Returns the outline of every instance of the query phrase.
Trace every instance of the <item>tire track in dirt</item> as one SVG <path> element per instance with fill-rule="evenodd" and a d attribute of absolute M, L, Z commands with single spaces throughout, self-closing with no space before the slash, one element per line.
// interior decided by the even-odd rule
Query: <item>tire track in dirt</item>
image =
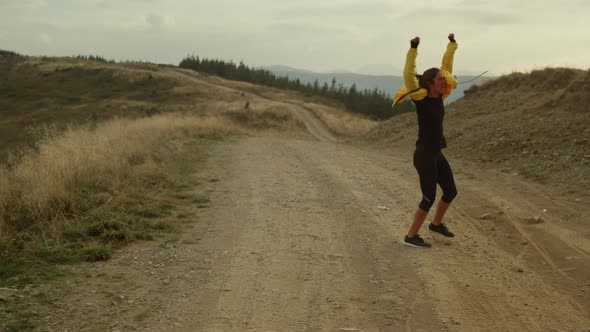
<path fill-rule="evenodd" d="M 471 187 L 466 194 L 466 203 L 468 207 L 463 209 L 461 219 L 469 215 L 473 221 L 471 227 L 482 235 L 492 240 L 493 244 L 513 261 L 514 267 L 517 271 L 534 272 L 535 277 L 539 278 L 541 288 L 554 290 L 566 296 L 562 298 L 562 305 L 590 315 L 588 304 L 590 300 L 589 290 L 590 270 L 590 259 L 578 245 L 587 246 L 582 240 L 573 242 L 566 239 L 571 239 L 571 230 L 559 228 L 557 223 L 564 222 L 557 217 L 544 217 L 548 220 L 537 224 L 538 217 L 532 217 L 542 210 L 545 194 L 538 195 L 527 192 L 525 196 L 527 203 L 522 202 L 520 196 L 499 192 L 491 188 L 482 191 L 476 187 Z M 481 220 L 476 216 L 493 210 L 493 218 L 489 220 Z M 511 197 L 510 202 L 499 197 Z M 539 205 L 531 204 L 535 200 Z"/>

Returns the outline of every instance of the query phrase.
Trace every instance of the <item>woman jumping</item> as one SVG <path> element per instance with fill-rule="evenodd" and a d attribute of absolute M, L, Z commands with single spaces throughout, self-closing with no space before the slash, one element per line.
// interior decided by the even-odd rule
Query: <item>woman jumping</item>
<path fill-rule="evenodd" d="M 419 36 L 410 40 L 411 46 L 407 54 L 404 72 L 404 86 L 397 92 L 394 101 L 394 105 L 408 97 L 412 99 L 416 106 L 419 130 L 413 159 L 413 163 L 419 176 L 422 199 L 414 215 L 413 223 L 404 239 L 404 245 L 421 248 L 428 248 L 432 245 L 426 242 L 419 236 L 418 232 L 435 200 L 437 183 L 442 188 L 443 194 L 437 205 L 434 217 L 428 227 L 429 231 L 435 232 L 448 237 L 455 236 L 441 221 L 450 204 L 457 194 L 456 188 L 451 167 L 441 151 L 447 145 L 443 132 L 443 122 L 445 111 L 443 102 L 457 86 L 457 81 L 452 75 L 453 59 L 455 51 L 458 46 L 454 38 L 454 33 L 448 35 L 449 42 L 442 60 L 441 68 L 430 68 L 421 75 L 416 75 L 416 66 L 417 48 L 420 41 Z"/>

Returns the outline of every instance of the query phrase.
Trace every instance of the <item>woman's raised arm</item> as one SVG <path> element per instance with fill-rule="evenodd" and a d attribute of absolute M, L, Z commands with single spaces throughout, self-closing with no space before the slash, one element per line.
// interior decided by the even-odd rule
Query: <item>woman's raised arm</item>
<path fill-rule="evenodd" d="M 446 71 L 450 74 L 452 74 L 453 68 L 454 54 L 458 46 L 454 37 L 455 37 L 453 32 L 448 35 L 449 43 L 445 52 L 443 56 L 441 68 L 441 70 Z"/>
<path fill-rule="evenodd" d="M 412 91 L 420 88 L 419 83 L 416 77 L 416 66 L 417 48 L 420 42 L 420 37 L 416 37 L 410 40 L 411 47 L 408 51 L 406 58 L 406 61 L 404 69 L 404 83 L 408 90 Z"/>

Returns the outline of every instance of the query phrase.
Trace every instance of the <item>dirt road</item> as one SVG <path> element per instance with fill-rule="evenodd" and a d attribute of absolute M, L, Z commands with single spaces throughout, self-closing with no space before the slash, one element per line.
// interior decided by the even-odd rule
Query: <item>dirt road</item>
<path fill-rule="evenodd" d="M 224 141 L 213 146 L 207 165 L 195 171 L 195 176 L 204 182 L 211 200 L 207 209 L 192 202 L 178 209 L 189 217 L 186 226 L 173 241 L 143 243 L 124 249 L 108 262 L 76 266 L 76 277 L 58 288 L 42 287 L 25 291 L 39 318 L 39 330 L 60 331 L 459 331 L 588 331 L 590 326 L 590 248 L 587 207 L 581 202 L 564 202 L 553 197 L 546 190 L 505 173 L 479 170 L 451 159 L 458 183 L 459 195 L 448 215 L 447 224 L 458 235 L 450 240 L 422 230 L 422 234 L 434 247 L 426 250 L 403 247 L 401 242 L 420 197 L 409 151 L 379 150 L 371 147 L 337 143 L 329 133 L 310 131 L 323 140 L 254 137 Z M 308 123 L 308 128 L 318 128 L 318 123 Z"/>
<path fill-rule="evenodd" d="M 449 222 L 459 235 L 452 240 L 426 235 L 436 246 L 431 250 L 418 250 L 402 247 L 401 242 L 417 200 L 416 180 L 407 157 L 397 158 L 353 147 L 328 143 L 257 138 L 248 139 L 224 149 L 216 164 L 228 165 L 219 175 L 232 174 L 215 193 L 213 204 L 204 217 L 207 222 L 197 226 L 187 238 L 201 238 L 194 250 L 205 255 L 207 273 L 186 292 L 186 300 L 169 305 L 181 327 L 197 330 L 315 331 L 436 331 L 561 330 L 584 331 L 588 326 L 588 269 L 587 238 L 582 236 L 568 245 L 556 236 L 549 236 L 557 227 L 554 219 L 535 224 L 528 221 L 534 211 L 516 196 L 496 196 L 492 190 L 481 190 L 477 180 L 460 181 L 463 195 L 450 215 Z M 559 208 L 546 198 L 532 194 L 533 199 L 552 210 Z M 164 329 L 172 322 L 164 320 L 158 327 Z M 486 212 L 494 219 L 479 219 Z M 570 239 L 567 229 L 559 229 Z M 503 200 L 498 197 L 509 197 L 512 203 Z"/>

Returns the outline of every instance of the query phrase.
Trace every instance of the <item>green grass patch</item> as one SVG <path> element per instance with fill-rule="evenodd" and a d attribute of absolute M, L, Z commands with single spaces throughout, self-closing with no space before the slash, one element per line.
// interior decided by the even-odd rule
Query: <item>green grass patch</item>
<path fill-rule="evenodd" d="M 10 277 L 21 273 L 26 270 L 26 266 L 21 262 L 17 261 L 15 262 L 3 262 L 3 264 L 0 264 L 0 280 L 9 278 Z"/>
<path fill-rule="evenodd" d="M 51 266 L 84 262 L 98 262 L 110 259 L 116 249 L 124 245 L 138 241 L 151 241 L 163 235 L 175 232 L 175 226 L 171 220 L 159 218 L 172 213 L 174 207 L 167 203 L 159 202 L 156 198 L 144 197 L 136 198 L 146 203 L 139 208 L 136 204 L 136 200 L 126 198 L 118 201 L 116 206 L 105 205 L 88 210 L 86 214 L 69 220 L 59 232 L 42 237 L 33 235 L 21 246 L 23 250 L 16 251 L 12 249 L 10 255 L 0 256 L 0 284 L 6 283 L 10 284 L 21 283 L 24 276 L 29 277 L 29 282 L 34 283 L 38 280 L 44 279 L 53 273 Z M 25 249 L 33 243 L 37 243 L 32 251 Z M 15 247 L 16 240 L 12 240 L 11 247 Z"/>
<path fill-rule="evenodd" d="M 27 285 L 34 285 L 40 282 L 44 282 L 59 279 L 68 275 L 58 266 L 56 262 L 47 262 L 47 257 L 51 260 L 58 261 L 62 264 L 64 259 L 60 254 L 56 260 L 55 253 L 51 253 L 43 252 L 41 258 L 30 254 L 26 257 L 21 257 L 12 261 L 4 261 L 0 263 L 0 287 L 10 286 L 11 287 L 22 288 Z M 73 263 L 79 260 L 76 258 L 67 257 L 66 262 Z"/>
<path fill-rule="evenodd" d="M 56 247 L 40 247 L 36 249 L 33 253 L 34 257 L 41 261 L 49 263 L 64 264 L 68 264 L 77 261 L 77 255 L 75 251 L 61 247 L 60 245 Z"/>
<path fill-rule="evenodd" d="M 46 268 L 45 269 L 38 272 L 37 275 L 40 279 L 45 280 L 45 281 L 58 279 L 67 276 L 65 272 L 51 268 L 51 266 L 45 266 Z"/>
<path fill-rule="evenodd" d="M 62 231 L 62 238 L 69 242 L 74 242 L 83 241 L 87 239 L 87 234 L 86 234 L 80 229 L 70 228 Z"/>
<path fill-rule="evenodd" d="M 96 247 L 91 247 L 83 249 L 81 254 L 84 260 L 88 262 L 94 262 L 105 261 L 111 258 L 113 251 L 111 247 L 101 246 Z"/>
<path fill-rule="evenodd" d="M 5 330 L 5 331 L 10 332 L 17 332 L 22 331 L 33 330 L 36 326 L 27 319 L 22 319 L 15 322 L 10 322 L 6 325 Z"/>
<path fill-rule="evenodd" d="M 160 218 L 169 215 L 170 211 L 173 207 L 172 205 L 164 203 L 154 202 L 150 202 L 153 204 L 146 204 L 134 206 L 127 208 L 127 213 L 135 215 L 144 218 Z"/>

